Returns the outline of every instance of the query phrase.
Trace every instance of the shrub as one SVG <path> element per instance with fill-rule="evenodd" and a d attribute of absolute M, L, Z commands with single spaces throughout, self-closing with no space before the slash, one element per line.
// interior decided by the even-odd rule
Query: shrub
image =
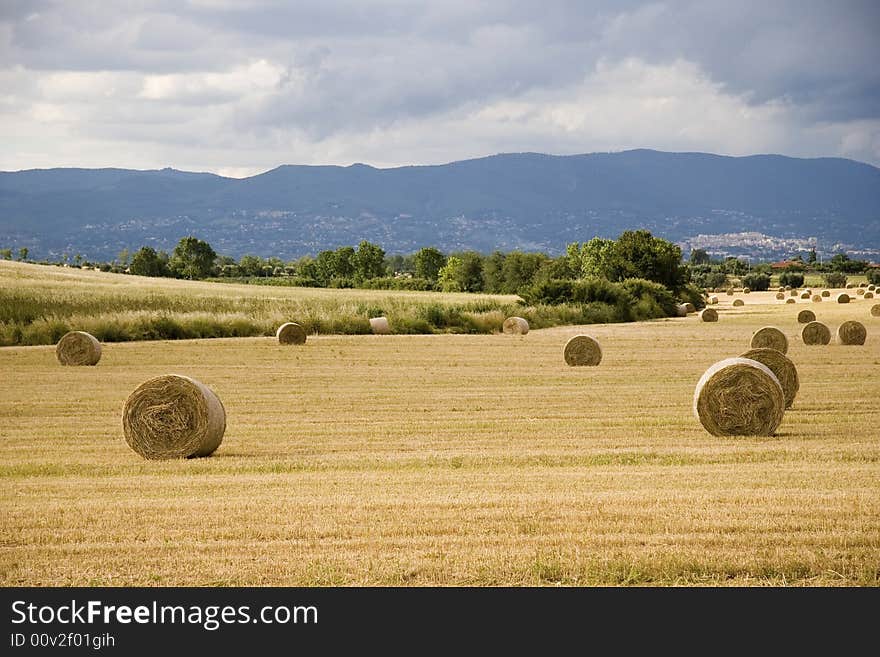
<path fill-rule="evenodd" d="M 789 286 L 793 288 L 801 288 L 804 284 L 804 274 L 800 272 L 789 271 L 782 273 L 779 277 L 779 286 Z"/>
<path fill-rule="evenodd" d="M 691 282 L 696 286 L 700 288 L 715 288 L 726 287 L 727 283 L 727 275 L 719 271 L 710 272 L 703 273 L 696 273 L 692 275 Z"/>
<path fill-rule="evenodd" d="M 770 278 L 767 274 L 759 273 L 752 273 L 742 277 L 742 281 L 743 287 L 747 287 L 753 291 L 768 291 L 770 284 Z"/>
<path fill-rule="evenodd" d="M 822 275 L 827 286 L 831 288 L 843 288 L 846 286 L 847 278 L 846 274 L 839 272 L 830 272 Z"/>
<path fill-rule="evenodd" d="M 873 267 L 867 270 L 867 282 L 873 284 L 880 285 L 880 268 Z"/>

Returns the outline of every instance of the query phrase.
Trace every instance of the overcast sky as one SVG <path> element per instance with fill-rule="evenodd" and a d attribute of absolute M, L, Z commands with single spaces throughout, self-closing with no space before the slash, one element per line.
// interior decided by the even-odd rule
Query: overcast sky
<path fill-rule="evenodd" d="M 362 161 L 376 166 L 439 163 L 504 152 L 529 151 L 564 154 L 644 148 L 729 154 L 778 153 L 795 156 L 843 156 L 880 166 L 880 1 L 710 0 L 668 2 L 604 1 L 364 1 L 162 0 L 147 2 L 0 0 L 0 170 L 69 166 L 185 169 L 242 177 L 284 164 L 349 164 Z"/>

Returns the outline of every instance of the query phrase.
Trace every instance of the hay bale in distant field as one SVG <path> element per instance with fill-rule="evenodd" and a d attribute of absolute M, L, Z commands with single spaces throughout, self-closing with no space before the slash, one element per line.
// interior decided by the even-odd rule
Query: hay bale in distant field
<path fill-rule="evenodd" d="M 706 322 L 718 322 L 718 312 L 711 308 L 704 308 L 699 315 L 701 321 Z"/>
<path fill-rule="evenodd" d="M 795 304 L 796 302 L 796 300 L 792 298 L 790 298 L 786 300 L 787 305 L 788 304 Z"/>
<path fill-rule="evenodd" d="M 100 342 L 89 333 L 81 331 L 72 331 L 65 334 L 56 345 L 56 357 L 63 366 L 95 366 L 101 358 L 102 348 Z"/>
<path fill-rule="evenodd" d="M 743 306 L 745 305 L 743 300 L 741 299 L 735 299 L 732 304 L 732 306 L 737 307 Z"/>
<path fill-rule="evenodd" d="M 786 290 L 784 291 L 788 291 L 792 290 L 792 287 L 790 285 L 786 285 L 784 289 Z"/>
<path fill-rule="evenodd" d="M 286 345 L 291 344 L 305 344 L 307 337 L 304 328 L 299 324 L 292 322 L 287 322 L 278 327 L 276 332 L 276 336 L 280 344 Z"/>
<path fill-rule="evenodd" d="M 814 294 L 812 297 L 812 302 L 816 303 L 817 302 L 821 302 L 823 298 L 818 294 Z"/>
<path fill-rule="evenodd" d="M 790 296 L 793 297 L 797 297 L 798 295 L 798 290 L 796 289 L 790 289 Z"/>
<path fill-rule="evenodd" d="M 126 441 L 135 452 L 148 459 L 171 459 L 207 456 L 214 452 L 222 441 L 226 425 L 225 409 L 216 394 L 203 384 L 189 377 L 171 374 L 153 378 L 143 383 L 128 396 L 123 409 L 123 428 Z"/>
<path fill-rule="evenodd" d="M 676 307 L 676 312 L 677 316 L 682 317 L 686 317 L 688 313 L 686 304 L 678 304 Z"/>
<path fill-rule="evenodd" d="M 502 327 L 503 333 L 515 335 L 526 335 L 529 331 L 529 324 L 524 318 L 518 317 L 509 317 L 504 320 Z"/>
<path fill-rule="evenodd" d="M 810 299 L 811 295 L 810 294 L 808 291 L 805 291 L 800 294 L 800 298 L 803 299 Z"/>
<path fill-rule="evenodd" d="M 880 304 L 876 304 L 872 306 L 871 311 L 871 315 L 875 317 L 880 317 Z"/>
<path fill-rule="evenodd" d="M 369 321 L 373 334 L 390 334 L 390 326 L 387 318 L 383 316 L 379 317 L 370 318 Z"/>
<path fill-rule="evenodd" d="M 564 359 L 567 364 L 571 366 L 594 366 L 599 364 L 602 359 L 602 351 L 598 342 L 592 337 L 585 335 L 578 335 L 571 338 L 566 344 L 564 348 Z"/>
<path fill-rule="evenodd" d="M 863 299 L 873 299 L 874 297 L 874 293 L 869 291 L 865 292 Z"/>
<path fill-rule="evenodd" d="M 695 313 L 696 309 L 693 303 L 689 302 L 687 302 L 683 305 L 685 305 L 687 312 L 688 313 Z"/>
<path fill-rule="evenodd" d="M 785 287 L 780 286 L 780 287 L 777 288 L 777 292 L 783 293 L 785 291 Z"/>
<path fill-rule="evenodd" d="M 873 292 L 874 291 L 876 290 L 876 286 L 873 284 L 872 284 L 868 286 L 868 290 Z"/>
<path fill-rule="evenodd" d="M 855 287 L 857 285 L 854 283 L 850 283 L 845 285 L 846 289 L 851 289 Z"/>
<path fill-rule="evenodd" d="M 838 303 L 849 303 L 851 299 L 851 298 L 848 294 L 844 293 L 841 293 L 837 295 L 836 300 Z"/>
<path fill-rule="evenodd" d="M 840 345 L 864 345 L 866 339 L 867 333 L 865 326 L 857 321 L 850 320 L 845 322 L 838 327 L 837 334 L 837 340 Z"/>
<path fill-rule="evenodd" d="M 734 290 L 733 288 L 729 288 L 725 291 L 728 296 L 732 296 L 734 294 Z"/>
<path fill-rule="evenodd" d="M 753 334 L 750 345 L 752 349 L 761 348 L 770 348 L 775 349 L 785 354 L 788 348 L 788 341 L 784 333 L 777 328 L 768 326 L 760 329 Z"/>
<path fill-rule="evenodd" d="M 856 294 L 859 295 L 864 295 L 866 291 L 865 289 L 860 287 L 856 290 Z"/>
<path fill-rule="evenodd" d="M 804 345 L 825 345 L 829 344 L 831 337 L 830 331 L 827 326 L 817 321 L 813 321 L 806 324 L 803 329 L 801 334 Z"/>
<path fill-rule="evenodd" d="M 750 349 L 739 357 L 758 361 L 770 369 L 776 377 L 782 387 L 785 400 L 785 408 L 790 408 L 799 389 L 799 378 L 794 362 L 784 354 L 775 349 L 764 348 Z"/>
<path fill-rule="evenodd" d="M 743 290 L 743 294 L 748 294 L 751 292 L 750 288 L 746 287 L 744 287 Z"/>
<path fill-rule="evenodd" d="M 785 299 L 785 296 L 783 292 L 777 292 L 777 293 L 775 296 L 777 300 L 781 300 Z"/>
<path fill-rule="evenodd" d="M 708 303 L 712 305 L 718 304 L 719 300 L 717 296 L 713 296 L 709 298 Z"/>
<path fill-rule="evenodd" d="M 716 436 L 769 436 L 774 434 L 782 420 L 785 408 L 785 398 L 783 389 L 778 379 L 767 366 L 755 360 L 744 358 L 730 358 L 715 363 L 703 375 L 696 386 L 693 406 L 695 415 L 707 431 Z"/>
<path fill-rule="evenodd" d="M 830 297 L 830 293 L 831 294 L 829 290 L 824 290 L 821 292 L 821 296 L 826 298 Z"/>
<path fill-rule="evenodd" d="M 803 310 L 798 313 L 797 319 L 798 323 L 805 324 L 816 320 L 816 314 L 811 310 Z"/>

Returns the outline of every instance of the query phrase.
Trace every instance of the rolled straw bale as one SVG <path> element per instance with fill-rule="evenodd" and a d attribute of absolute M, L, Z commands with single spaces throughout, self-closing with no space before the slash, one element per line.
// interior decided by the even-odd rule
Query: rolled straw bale
<path fill-rule="evenodd" d="M 812 297 L 812 302 L 817 303 L 815 302 L 820 302 L 824 299 L 818 294 L 814 294 Z"/>
<path fill-rule="evenodd" d="M 798 296 L 798 292 L 797 289 L 791 289 L 790 292 L 790 296 L 792 297 L 796 297 Z"/>
<path fill-rule="evenodd" d="M 61 364 L 67 366 L 95 366 L 101 358 L 102 348 L 100 342 L 89 333 L 81 331 L 72 331 L 65 334 L 56 345 L 56 357 Z"/>
<path fill-rule="evenodd" d="M 743 306 L 745 305 L 743 300 L 741 299 L 735 299 L 732 304 L 735 307 Z"/>
<path fill-rule="evenodd" d="M 824 290 L 821 292 L 821 296 L 826 298 L 830 297 L 830 293 L 831 294 L 829 290 Z"/>
<path fill-rule="evenodd" d="M 805 324 L 811 322 L 816 321 L 816 317 L 815 313 L 811 310 L 803 310 L 798 313 L 797 319 L 798 323 Z"/>
<path fill-rule="evenodd" d="M 792 290 L 792 287 L 790 285 L 786 285 L 784 289 L 787 291 L 788 291 Z"/>
<path fill-rule="evenodd" d="M 502 327 L 503 333 L 517 335 L 526 335 L 529 331 L 529 324 L 524 318 L 518 317 L 509 317 L 504 320 Z"/>
<path fill-rule="evenodd" d="M 849 303 L 851 299 L 849 295 L 845 293 L 841 293 L 837 295 L 836 299 L 838 303 Z"/>
<path fill-rule="evenodd" d="M 370 323 L 373 334 L 390 334 L 390 326 L 387 318 L 383 316 L 368 319 Z"/>
<path fill-rule="evenodd" d="M 847 290 L 848 289 L 854 288 L 856 284 L 854 283 L 850 283 L 845 286 Z"/>
<path fill-rule="evenodd" d="M 709 298 L 709 304 L 714 305 L 719 303 L 719 300 L 717 296 L 713 296 Z"/>
<path fill-rule="evenodd" d="M 694 305 L 690 302 L 687 302 L 683 305 L 685 305 L 687 312 L 688 313 L 695 313 L 696 309 Z"/>
<path fill-rule="evenodd" d="M 785 291 L 785 287 L 778 287 L 777 292 L 782 293 Z"/>
<path fill-rule="evenodd" d="M 783 292 L 779 292 L 775 295 L 777 300 L 781 300 L 785 299 L 785 296 Z"/>
<path fill-rule="evenodd" d="M 805 291 L 800 294 L 800 298 L 803 299 L 810 299 L 811 296 L 809 291 Z"/>
<path fill-rule="evenodd" d="M 276 332 L 276 336 L 280 344 L 286 345 L 291 344 L 305 344 L 307 337 L 304 328 L 299 324 L 292 322 L 287 322 L 278 327 Z"/>
<path fill-rule="evenodd" d="M 700 319 L 704 322 L 718 322 L 718 312 L 711 308 L 704 308 L 699 315 Z"/>
<path fill-rule="evenodd" d="M 799 389 L 799 377 L 794 363 L 784 354 L 775 349 L 763 348 L 749 350 L 739 357 L 755 360 L 763 364 L 771 370 L 776 377 L 782 387 L 785 400 L 785 408 L 790 408 Z"/>
<path fill-rule="evenodd" d="M 873 284 L 872 284 L 868 286 L 868 290 L 873 292 L 874 291 L 876 290 L 876 286 Z"/>
<path fill-rule="evenodd" d="M 873 299 L 874 297 L 874 293 L 870 291 L 864 293 L 864 299 Z"/>
<path fill-rule="evenodd" d="M 792 298 L 790 298 L 786 300 L 787 305 L 788 304 L 792 304 L 796 303 L 796 300 Z"/>
<path fill-rule="evenodd" d="M 750 288 L 746 287 L 743 288 L 743 292 L 744 294 L 748 294 L 751 292 Z"/>
<path fill-rule="evenodd" d="M 734 294 L 734 290 L 733 288 L 729 288 L 725 291 L 728 296 L 732 296 Z"/>
<path fill-rule="evenodd" d="M 592 337 L 585 335 L 578 335 L 571 338 L 566 344 L 564 348 L 564 359 L 567 364 L 571 366 L 594 366 L 599 364 L 602 359 L 602 351 L 598 342 Z"/>
<path fill-rule="evenodd" d="M 871 315 L 875 317 L 880 317 L 880 304 L 876 304 L 872 306 L 871 311 Z"/>
<path fill-rule="evenodd" d="M 225 409 L 216 394 L 203 384 L 189 377 L 171 374 L 153 378 L 143 383 L 128 396 L 123 409 L 123 428 L 126 441 L 135 452 L 148 459 L 170 459 L 208 456 L 216 450 L 222 441 L 226 425 Z"/>
<path fill-rule="evenodd" d="M 857 321 L 850 320 L 845 322 L 838 327 L 837 334 L 837 340 L 840 345 L 864 345 L 867 333 L 864 325 Z"/>
<path fill-rule="evenodd" d="M 805 345 L 825 345 L 829 344 L 831 337 L 830 331 L 827 326 L 817 321 L 813 321 L 806 324 L 802 330 L 802 340 Z"/>
<path fill-rule="evenodd" d="M 677 316 L 681 317 L 685 317 L 688 313 L 686 304 L 678 304 L 676 308 L 676 312 Z"/>
<path fill-rule="evenodd" d="M 778 379 L 768 367 L 757 361 L 745 358 L 730 358 L 715 363 L 703 374 L 696 387 L 694 397 L 694 414 L 708 432 L 716 436 L 769 436 L 774 434 L 782 420 L 785 408 L 784 392 Z"/>
<path fill-rule="evenodd" d="M 860 287 L 856 290 L 856 294 L 859 295 L 864 295 L 865 293 L 865 289 Z"/>
<path fill-rule="evenodd" d="M 750 345 L 752 349 L 761 348 L 770 348 L 775 349 L 785 354 L 788 348 L 788 341 L 784 333 L 777 328 L 768 326 L 760 329 L 753 334 Z"/>
<path fill-rule="evenodd" d="M 806 289 L 803 291 L 810 295 L 814 294 L 813 293 L 811 289 Z"/>

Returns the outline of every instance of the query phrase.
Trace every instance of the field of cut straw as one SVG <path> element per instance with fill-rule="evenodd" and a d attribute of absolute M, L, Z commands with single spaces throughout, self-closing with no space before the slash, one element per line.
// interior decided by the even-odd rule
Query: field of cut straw
<path fill-rule="evenodd" d="M 880 585 L 880 318 L 870 316 L 871 300 L 846 304 L 775 301 L 774 293 L 751 293 L 744 307 L 731 308 L 732 297 L 720 296 L 718 323 L 704 323 L 696 316 L 639 323 L 534 329 L 524 336 L 488 335 L 310 336 L 303 346 L 280 346 L 273 337 L 109 343 L 96 367 L 60 367 L 53 346 L 0 347 L 0 585 L 592 585 L 597 584 Z M 691 414 L 694 386 L 711 363 L 747 352 L 753 332 L 764 325 L 783 329 L 801 382 L 798 395 L 773 438 L 721 438 L 710 435 Z M 212 388 L 226 407 L 228 429 L 214 457 L 181 461 L 146 461 L 128 447 L 122 433 L 122 409 L 128 395 L 145 380 L 168 372 L 191 376 Z M 807 306 L 833 331 L 845 320 L 857 319 L 869 328 L 865 346 L 804 346 L 795 315 Z M 562 358 L 565 343 L 580 332 L 596 337 L 602 348 L 601 365 L 569 368 Z M 202 295 L 214 288 L 170 281 L 158 292 Z M 78 278 L 82 295 L 107 293 L 99 284 Z M 321 305 L 336 292 L 304 291 Z"/>

